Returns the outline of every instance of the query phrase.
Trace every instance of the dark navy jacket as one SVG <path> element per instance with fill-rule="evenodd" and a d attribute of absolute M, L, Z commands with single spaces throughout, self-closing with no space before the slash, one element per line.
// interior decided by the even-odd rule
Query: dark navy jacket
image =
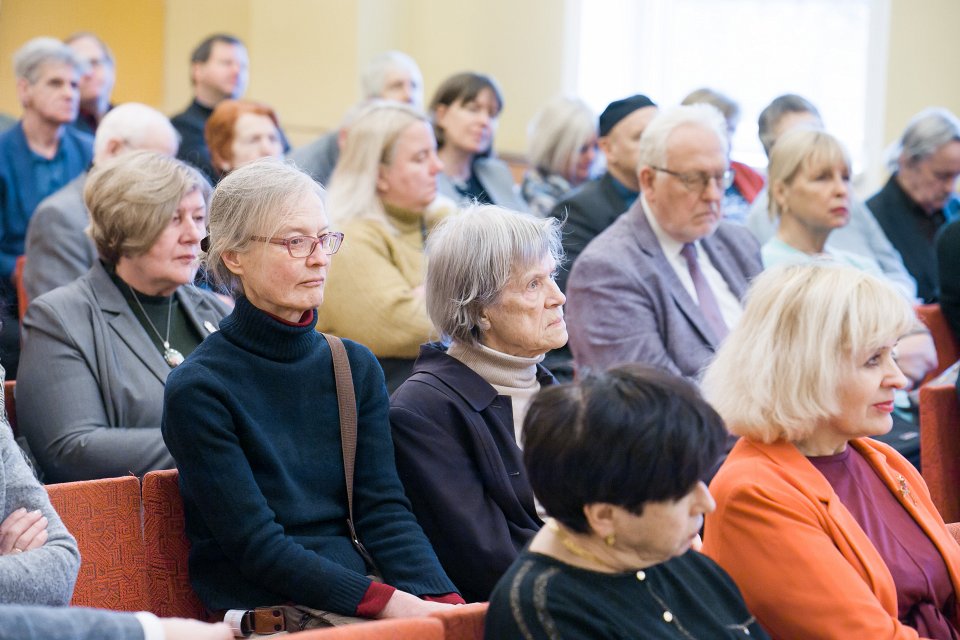
<path fill-rule="evenodd" d="M 515 440 L 511 399 L 501 395 L 477 373 L 445 352 L 440 343 L 423 344 L 412 375 L 392 396 L 390 414 L 398 470 L 415 515 L 430 540 L 445 571 L 468 602 L 488 600 L 493 587 L 542 524 L 536 513 L 533 494 L 522 461 L 522 453 Z M 538 379 L 542 387 L 556 382 L 552 375 L 538 364 Z"/>

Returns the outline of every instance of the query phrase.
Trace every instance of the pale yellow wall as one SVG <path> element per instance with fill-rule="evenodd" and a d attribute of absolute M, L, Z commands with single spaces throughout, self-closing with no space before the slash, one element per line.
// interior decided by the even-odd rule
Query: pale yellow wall
<path fill-rule="evenodd" d="M 418 60 L 424 72 L 427 99 L 444 77 L 467 68 L 491 74 L 502 84 L 506 103 L 495 145 L 502 152 L 519 152 L 525 148 L 525 126 L 540 105 L 563 90 L 563 63 L 569 45 L 564 30 L 568 3 L 561 0 L 487 0 L 483 3 L 455 0 L 107 0 L 1 0 L 0 5 L 0 110 L 18 115 L 10 61 L 14 50 L 31 36 L 46 34 L 62 37 L 82 28 L 98 32 L 113 46 L 119 62 L 115 101 L 141 100 L 171 114 L 184 108 L 191 96 L 188 73 L 190 50 L 205 36 L 218 30 L 235 34 L 249 44 L 252 78 L 247 96 L 275 106 L 293 143 L 300 144 L 338 123 L 344 112 L 359 98 L 357 75 L 364 64 L 383 49 L 400 48 Z M 950 80 L 955 25 L 960 24 L 960 3 L 956 0 L 890 0 L 890 31 L 884 112 L 879 128 L 886 144 L 895 139 L 911 115 L 928 104 L 941 104 L 960 114 L 960 84 Z"/>
<path fill-rule="evenodd" d="M 81 0 L 68 2 L 63 0 L 1 0 L 0 5 L 0 111 L 13 115 L 20 115 L 20 106 L 16 96 L 12 60 L 13 53 L 30 38 L 42 35 L 64 38 L 77 31 L 94 31 L 109 44 L 116 57 L 118 76 L 113 98 L 118 102 L 135 100 L 159 107 L 163 100 L 162 70 L 164 63 L 164 0 Z"/>
<path fill-rule="evenodd" d="M 960 23 L 960 3 L 956 0 L 892 0 L 890 20 L 891 29 L 888 53 L 888 64 L 884 137 L 886 143 L 893 142 L 901 133 L 911 116 L 927 106 L 945 106 L 960 115 L 960 83 L 956 81 L 955 65 L 957 58 L 957 27 Z"/>
<path fill-rule="evenodd" d="M 501 151 L 521 152 L 526 148 L 526 125 L 541 105 L 562 92 L 563 31 L 565 3 L 559 0 L 487 0 L 483 2 L 436 2 L 432 0 L 406 0 L 410 16 L 408 52 L 419 62 L 424 73 L 427 99 L 445 78 L 459 71 L 472 70 L 489 74 L 497 80 L 504 94 L 505 105 L 496 139 L 496 148 Z"/>
<path fill-rule="evenodd" d="M 220 32 L 233 35 L 245 41 L 249 39 L 250 3 L 245 1 L 221 0 L 165 0 L 166 14 L 163 25 L 164 41 L 164 51 L 162 68 L 163 94 L 161 110 L 170 115 L 183 110 L 193 97 L 189 77 L 191 53 L 197 44 L 208 35 Z M 251 83 L 250 92 L 254 89 Z"/>

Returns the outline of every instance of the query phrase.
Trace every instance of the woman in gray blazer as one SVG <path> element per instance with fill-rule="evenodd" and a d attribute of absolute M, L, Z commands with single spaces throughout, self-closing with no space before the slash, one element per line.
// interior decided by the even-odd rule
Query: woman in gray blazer
<path fill-rule="evenodd" d="M 437 177 L 439 193 L 461 203 L 495 204 L 516 211 L 527 211 L 526 202 L 520 197 L 509 168 L 504 162 L 491 156 L 493 137 L 503 105 L 502 95 L 494 80 L 486 75 L 464 71 L 447 78 L 438 88 L 431 101 L 430 110 L 438 146 L 438 154 L 445 168 Z"/>
<path fill-rule="evenodd" d="M 210 187 L 203 176 L 184 163 L 149 152 L 135 152 L 93 169 L 83 194 L 91 219 L 90 231 L 100 258 L 84 277 L 33 300 L 24 319 L 24 340 L 17 386 L 18 423 L 49 482 L 58 482 L 137 474 L 175 466 L 159 432 L 167 374 L 211 332 L 230 308 L 216 296 L 192 286 L 198 265 L 197 256 L 205 228 Z"/>

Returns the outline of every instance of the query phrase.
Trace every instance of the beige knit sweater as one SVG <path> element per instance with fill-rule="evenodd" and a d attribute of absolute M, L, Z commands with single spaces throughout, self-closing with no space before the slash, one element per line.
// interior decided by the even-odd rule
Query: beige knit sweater
<path fill-rule="evenodd" d="M 431 216 L 429 223 L 424 222 L 424 215 L 388 207 L 387 212 L 393 228 L 374 220 L 354 220 L 340 229 L 346 234 L 341 248 L 331 261 L 322 305 L 319 310 L 317 329 L 359 342 L 370 348 L 376 356 L 390 358 L 416 358 L 420 344 L 435 339 L 438 335 L 427 316 L 422 286 L 425 272 L 424 236 L 428 226 L 435 224 L 443 215 Z"/>

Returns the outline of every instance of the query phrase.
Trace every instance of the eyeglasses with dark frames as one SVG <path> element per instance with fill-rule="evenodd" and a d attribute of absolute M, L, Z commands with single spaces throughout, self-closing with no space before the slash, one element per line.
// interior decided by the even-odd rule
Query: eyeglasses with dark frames
<path fill-rule="evenodd" d="M 312 255 L 319 244 L 322 251 L 328 255 L 334 255 L 340 247 L 344 238 L 344 232 L 328 232 L 317 236 L 299 235 L 288 238 L 270 238 L 262 236 L 251 236 L 251 240 L 285 246 L 291 258 L 306 258 Z"/>
<path fill-rule="evenodd" d="M 709 174 L 700 171 L 680 172 L 673 171 L 662 167 L 650 166 L 655 171 L 665 173 L 676 178 L 682 183 L 685 188 L 694 193 L 701 194 L 705 191 L 711 179 L 715 181 L 721 191 L 725 191 L 733 184 L 734 178 L 734 171 L 729 169 L 719 174 Z"/>

